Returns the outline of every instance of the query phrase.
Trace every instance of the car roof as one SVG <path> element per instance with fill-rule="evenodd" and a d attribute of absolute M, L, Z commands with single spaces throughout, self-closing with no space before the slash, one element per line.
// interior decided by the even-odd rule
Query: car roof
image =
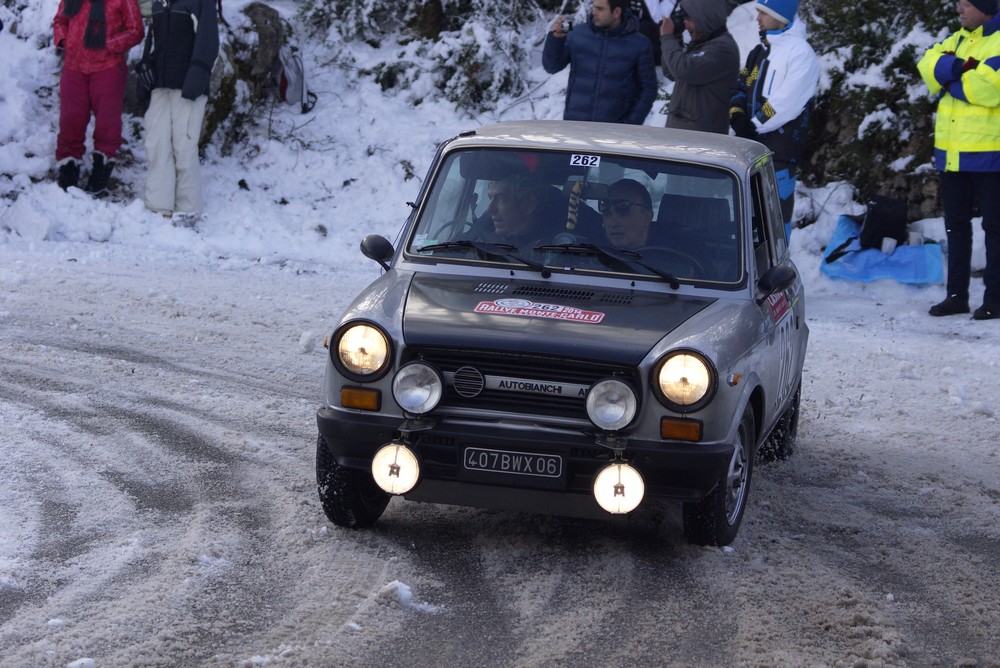
<path fill-rule="evenodd" d="M 741 174 L 770 153 L 769 149 L 757 142 L 721 134 L 633 125 L 575 121 L 531 120 L 496 123 L 463 133 L 449 142 L 446 149 L 485 147 L 543 150 L 576 150 L 584 152 L 621 154 L 658 159 L 687 161 L 729 168 Z"/>

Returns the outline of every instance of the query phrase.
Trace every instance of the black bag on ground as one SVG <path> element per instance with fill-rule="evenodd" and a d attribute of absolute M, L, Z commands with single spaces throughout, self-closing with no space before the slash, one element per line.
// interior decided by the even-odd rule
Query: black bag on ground
<path fill-rule="evenodd" d="M 863 218 L 859 237 L 861 248 L 882 248 L 883 238 L 893 238 L 901 245 L 907 242 L 907 203 L 901 199 L 877 195 L 872 195 L 869 199 L 866 213 Z"/>

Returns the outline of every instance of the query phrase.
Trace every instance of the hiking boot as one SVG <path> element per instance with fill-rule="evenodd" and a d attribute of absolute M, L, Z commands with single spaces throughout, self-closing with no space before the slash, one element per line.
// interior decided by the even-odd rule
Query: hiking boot
<path fill-rule="evenodd" d="M 80 165 L 78 161 L 69 157 L 63 161 L 58 167 L 58 186 L 65 191 L 70 187 L 77 187 L 80 173 Z"/>
<path fill-rule="evenodd" d="M 968 301 L 961 299 L 956 295 L 950 295 L 945 299 L 929 309 L 929 314 L 936 317 L 960 314 L 969 313 L 969 308 Z"/>
<path fill-rule="evenodd" d="M 994 319 L 1000 317 L 1000 307 L 983 303 L 983 305 L 975 310 L 972 316 L 973 320 L 983 320 Z"/>
<path fill-rule="evenodd" d="M 107 189 L 111 174 L 115 165 L 115 160 L 107 159 L 101 152 L 95 152 L 93 156 L 93 161 L 92 170 L 86 186 L 85 191 L 97 197 L 102 197 L 107 193 Z"/>

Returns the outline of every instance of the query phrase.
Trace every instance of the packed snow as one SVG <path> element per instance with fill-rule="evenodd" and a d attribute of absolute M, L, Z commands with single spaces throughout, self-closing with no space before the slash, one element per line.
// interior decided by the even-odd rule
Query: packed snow
<path fill-rule="evenodd" d="M 0 666 L 665 665 L 996 665 L 1000 658 L 1000 437 L 1000 322 L 928 317 L 927 308 L 944 296 L 944 286 L 832 281 L 819 271 L 823 251 L 840 215 L 863 210 L 846 183 L 800 189 L 796 213 L 817 221 L 792 233 L 791 251 L 806 284 L 810 345 L 805 368 L 799 450 L 790 461 L 758 468 L 742 533 L 729 549 L 695 548 L 684 544 L 676 511 L 621 524 L 396 502 L 373 531 L 344 531 L 328 523 L 316 498 L 312 458 L 327 334 L 349 298 L 380 272 L 357 248 L 366 233 L 395 237 L 440 140 L 496 120 L 561 117 L 566 73 L 548 78 L 539 65 L 543 23 L 524 39 L 536 55 L 530 94 L 476 118 L 431 99 L 414 108 L 351 70 L 322 66 L 328 44 L 303 45 L 320 104 L 308 115 L 276 107 L 269 124 L 230 157 L 210 146 L 204 161 L 205 217 L 189 229 L 144 209 L 139 197 L 144 177 L 141 118 L 126 121 L 126 145 L 137 161 L 115 172 L 124 185 L 103 201 L 53 183 L 59 62 L 46 41 L 56 0 L 45 0 L 19 12 L 0 6 L 5 85 L 0 90 L 0 411 Z M 746 53 L 756 36 L 753 12 L 745 5 L 732 14 L 729 25 Z M 944 241 L 943 222 L 938 217 L 913 224 L 927 239 Z M 358 66 L 385 53 L 353 42 Z M 981 230 L 976 229 L 974 270 L 985 263 Z M 240 2 L 226 2 L 226 18 L 238 22 Z M 664 125 L 661 101 L 646 125 Z M 973 308 L 982 300 L 982 282 L 973 279 Z M 904 41 L 928 45 L 932 36 L 911 34 Z M 295 2 L 276 5 L 291 18 Z"/>

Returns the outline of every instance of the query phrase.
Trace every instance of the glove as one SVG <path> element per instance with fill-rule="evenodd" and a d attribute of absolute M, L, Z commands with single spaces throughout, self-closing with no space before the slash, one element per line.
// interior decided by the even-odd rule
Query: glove
<path fill-rule="evenodd" d="M 979 61 L 974 58 L 969 57 L 964 63 L 961 70 L 962 73 L 975 69 L 979 65 Z"/>
<path fill-rule="evenodd" d="M 730 116 L 730 126 L 738 137 L 750 139 L 755 139 L 758 134 L 755 126 L 745 113 L 740 112 Z"/>
<path fill-rule="evenodd" d="M 156 83 L 156 76 L 154 62 L 150 59 L 142 59 L 135 66 L 135 72 L 137 76 L 139 84 L 147 90 L 152 90 Z"/>

